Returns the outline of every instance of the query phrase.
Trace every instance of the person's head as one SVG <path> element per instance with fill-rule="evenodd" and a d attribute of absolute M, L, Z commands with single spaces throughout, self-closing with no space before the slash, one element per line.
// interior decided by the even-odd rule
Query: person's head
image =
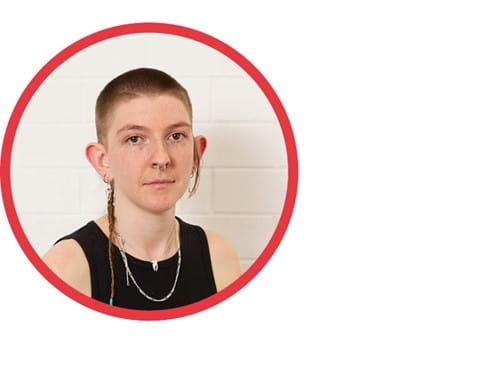
<path fill-rule="evenodd" d="M 141 68 L 126 72 L 115 78 L 106 85 L 97 98 L 95 114 L 97 138 L 98 143 L 88 144 L 86 151 L 87 157 L 97 171 L 101 176 L 113 181 L 114 188 L 119 195 L 118 199 L 127 199 L 142 208 L 154 212 L 160 212 L 170 208 L 184 195 L 192 179 L 194 180 L 189 191 L 191 196 L 198 186 L 200 161 L 206 146 L 206 139 L 202 136 L 194 137 L 192 126 L 192 108 L 188 93 L 175 79 L 162 71 L 146 68 Z M 149 185 L 156 179 L 168 180 L 167 186 Z"/>

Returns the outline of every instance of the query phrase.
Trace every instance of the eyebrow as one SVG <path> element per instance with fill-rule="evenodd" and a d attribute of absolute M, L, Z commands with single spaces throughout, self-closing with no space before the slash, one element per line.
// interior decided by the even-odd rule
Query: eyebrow
<path fill-rule="evenodd" d="M 148 132 L 150 129 L 147 127 L 141 125 L 135 124 L 127 124 L 120 129 L 116 132 L 116 136 L 123 132 L 130 130 L 140 130 Z M 191 127 L 191 124 L 186 122 L 181 121 L 181 122 L 176 123 L 169 125 L 164 128 L 167 130 L 169 130 L 182 127 Z"/>

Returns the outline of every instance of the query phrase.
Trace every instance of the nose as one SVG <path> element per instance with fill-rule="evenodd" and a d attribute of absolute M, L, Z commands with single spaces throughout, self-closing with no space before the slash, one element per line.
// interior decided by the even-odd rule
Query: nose
<path fill-rule="evenodd" d="M 166 167 L 170 165 L 170 158 L 168 153 L 167 146 L 167 145 L 163 143 L 165 142 L 159 141 L 155 143 L 155 144 L 152 156 L 151 163 L 153 168 L 157 168 L 161 170 L 166 168 Z"/>

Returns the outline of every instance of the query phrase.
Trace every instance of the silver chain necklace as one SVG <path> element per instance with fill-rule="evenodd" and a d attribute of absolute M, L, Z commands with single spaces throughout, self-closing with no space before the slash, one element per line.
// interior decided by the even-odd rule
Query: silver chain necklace
<path fill-rule="evenodd" d="M 176 274 L 173 285 L 170 291 L 167 295 L 162 298 L 158 299 L 150 296 L 142 290 L 135 279 L 128 265 L 128 261 L 124 250 L 125 246 L 125 242 L 117 232 L 116 234 L 121 244 L 118 248 L 120 252 L 126 271 L 126 278 L 127 286 L 130 286 L 129 279 L 130 278 L 137 289 L 145 298 L 154 302 L 163 302 L 171 297 L 175 290 L 179 275 L 180 271 L 181 263 L 181 247 L 179 246 L 177 250 L 178 261 L 177 266 Z M 157 263 L 153 262 L 153 268 L 156 272 L 158 266 Z"/>

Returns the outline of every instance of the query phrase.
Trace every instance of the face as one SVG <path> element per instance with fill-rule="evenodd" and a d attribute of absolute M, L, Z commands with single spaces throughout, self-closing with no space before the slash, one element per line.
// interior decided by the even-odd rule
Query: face
<path fill-rule="evenodd" d="M 173 96 L 165 95 L 142 96 L 118 103 L 114 107 L 108 120 L 107 152 L 103 157 L 103 163 L 108 165 L 108 175 L 114 180 L 116 203 L 125 200 L 149 212 L 160 213 L 172 208 L 187 190 L 194 168 L 194 148 L 201 138 L 194 138 L 189 114 L 183 102 Z"/>

